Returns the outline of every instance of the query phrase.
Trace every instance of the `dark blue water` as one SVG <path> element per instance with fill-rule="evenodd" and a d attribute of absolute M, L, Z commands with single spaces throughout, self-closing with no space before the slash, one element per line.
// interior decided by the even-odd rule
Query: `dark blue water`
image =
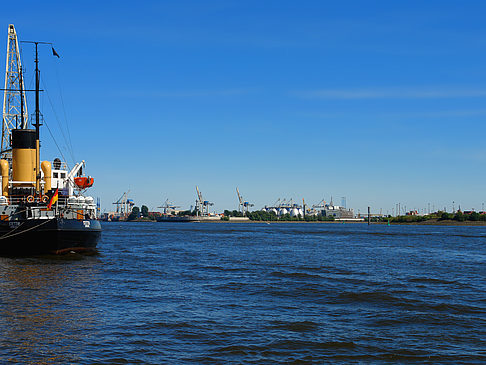
<path fill-rule="evenodd" d="M 486 363 L 486 227 L 387 226 L 352 224 L 301 224 L 105 223 L 99 256 L 78 256 L 23 258 L 0 258 L 0 363 L 68 364 L 253 363 L 473 363 Z"/>

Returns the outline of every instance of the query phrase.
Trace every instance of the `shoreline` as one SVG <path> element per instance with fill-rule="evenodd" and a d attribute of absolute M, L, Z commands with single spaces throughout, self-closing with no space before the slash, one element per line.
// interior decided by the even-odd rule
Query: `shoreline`
<path fill-rule="evenodd" d="M 208 220 L 209 221 L 187 222 L 168 222 L 171 223 L 215 223 L 234 224 L 232 223 L 241 224 L 247 223 L 256 224 L 300 224 L 304 223 L 313 224 L 362 224 L 367 225 L 366 221 L 311 221 L 308 222 L 304 221 L 251 221 L 249 220 L 241 221 Z M 486 221 L 463 221 L 463 222 L 451 220 L 427 220 L 429 221 L 415 222 L 390 222 L 390 226 L 409 225 L 442 226 L 486 226 Z M 116 221 L 119 222 L 130 222 L 163 223 L 168 223 L 166 222 L 160 222 L 149 220 L 133 220 L 131 221 Z M 388 225 L 388 222 L 371 222 L 370 225 Z"/>

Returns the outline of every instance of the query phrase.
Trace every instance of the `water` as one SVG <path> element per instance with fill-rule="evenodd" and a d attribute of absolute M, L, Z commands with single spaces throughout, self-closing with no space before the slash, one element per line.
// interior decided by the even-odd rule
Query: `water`
<path fill-rule="evenodd" d="M 105 223 L 99 255 L 26 258 L 0 258 L 0 363 L 68 364 L 261 363 L 470 363 L 486 363 L 486 227 L 387 226 L 352 224 L 303 224 Z"/>

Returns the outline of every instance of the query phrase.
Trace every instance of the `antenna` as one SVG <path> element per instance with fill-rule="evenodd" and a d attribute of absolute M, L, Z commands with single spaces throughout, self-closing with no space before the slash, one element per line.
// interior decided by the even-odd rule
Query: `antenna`
<path fill-rule="evenodd" d="M 11 151 L 10 140 L 11 130 L 18 128 L 18 121 L 21 121 L 21 129 L 27 128 L 27 123 L 28 115 L 24 83 L 22 76 L 22 69 L 19 49 L 17 35 L 13 24 L 8 25 L 8 41 L 7 48 L 6 71 L 4 94 L 2 133 L 1 152 L 6 158 L 6 152 Z"/>

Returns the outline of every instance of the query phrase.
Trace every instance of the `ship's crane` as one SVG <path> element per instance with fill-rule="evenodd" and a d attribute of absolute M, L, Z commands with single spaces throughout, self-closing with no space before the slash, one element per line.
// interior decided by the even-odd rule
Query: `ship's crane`
<path fill-rule="evenodd" d="M 196 202 L 196 213 L 199 217 L 199 215 L 204 216 L 208 216 L 209 214 L 209 207 L 214 205 L 214 203 L 208 201 L 203 199 L 202 193 L 199 190 L 198 186 L 196 186 L 197 197 Z"/>
<path fill-rule="evenodd" d="M 239 211 L 243 214 L 241 215 L 245 216 L 249 209 L 249 208 L 254 206 L 255 205 L 243 200 L 238 188 L 236 188 L 237 195 L 239 200 Z"/>
<path fill-rule="evenodd" d="M 179 206 L 177 206 L 171 203 L 170 202 L 167 198 L 166 200 L 162 206 L 158 207 L 164 209 L 163 214 L 169 214 L 174 211 L 176 211 L 174 210 L 181 207 Z"/>
<path fill-rule="evenodd" d="M 4 93 L 2 133 L 1 152 L 4 158 L 10 159 L 11 155 L 11 149 L 10 142 L 12 129 L 26 129 L 27 125 L 28 115 L 24 83 L 22 75 L 22 69 L 17 36 L 14 25 L 10 24 L 8 28 L 7 62 L 5 82 Z"/>

